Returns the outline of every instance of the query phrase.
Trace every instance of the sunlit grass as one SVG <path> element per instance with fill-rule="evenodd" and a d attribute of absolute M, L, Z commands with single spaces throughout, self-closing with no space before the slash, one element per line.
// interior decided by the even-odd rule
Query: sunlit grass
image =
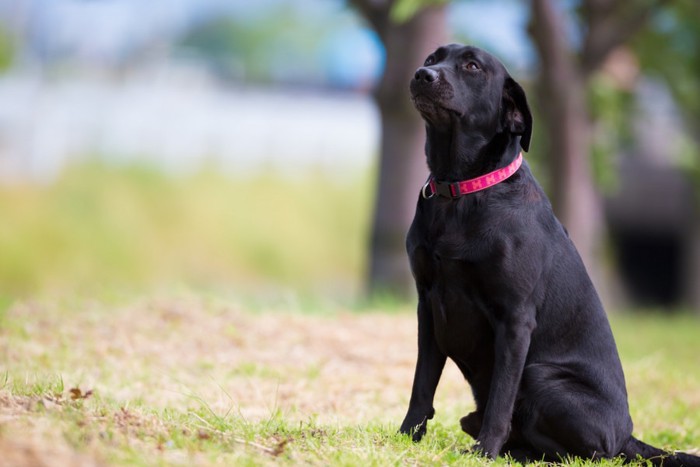
<path fill-rule="evenodd" d="M 17 302 L 6 310 L 0 329 L 0 450 L 19 466 L 35 459 L 49 459 L 57 465 L 322 465 L 484 465 L 484 460 L 466 452 L 474 441 L 459 430 L 459 418 L 474 409 L 470 392 L 453 364 L 449 363 L 435 397 L 436 415 L 423 442 L 416 444 L 395 433 L 407 406 L 415 359 L 415 312 L 409 308 L 387 312 L 375 308 L 361 313 L 335 308 L 318 313 L 257 310 L 254 314 L 238 303 L 196 293 L 137 299 L 120 306 L 91 300 Z M 642 440 L 669 449 L 696 450 L 700 445 L 700 375 L 698 369 L 700 322 L 697 317 L 623 314 L 613 317 L 612 323 L 626 373 L 635 432 Z M 621 460 L 593 463 L 571 458 L 566 465 L 621 465 Z M 506 465 L 509 460 L 499 459 L 494 465 Z"/>
<path fill-rule="evenodd" d="M 122 167 L 93 162 L 69 167 L 58 180 L 46 185 L 0 186 L 0 423 L 0 465 L 484 465 L 484 460 L 466 452 L 474 441 L 459 430 L 459 418 L 474 408 L 469 391 L 454 365 L 448 364 L 435 399 L 436 415 L 423 442 L 416 444 L 395 433 L 407 406 L 416 354 L 415 309 L 388 297 L 349 307 L 322 299 L 324 291 L 335 297 L 356 294 L 361 284 L 371 200 L 371 173 L 332 175 L 320 172 L 291 176 L 273 171 L 237 177 L 210 167 L 189 175 L 174 175 L 141 166 Z M 700 321 L 691 315 L 613 315 L 612 322 L 626 374 L 636 434 L 645 441 L 668 448 L 690 450 L 700 448 Z M 573 458 L 568 465 L 593 465 Z M 595 465 L 619 465 L 619 460 Z"/>
<path fill-rule="evenodd" d="M 366 234 L 371 208 L 370 175 L 365 172 L 331 176 L 318 170 L 292 176 L 272 170 L 238 177 L 210 167 L 189 175 L 175 175 L 142 166 L 112 166 L 97 161 L 69 167 L 57 180 L 47 185 L 0 186 L 0 297 L 25 296 L 50 291 L 78 292 L 90 295 L 112 289 L 134 288 L 142 290 L 164 283 L 180 283 L 196 287 L 231 287 L 243 290 L 273 284 L 315 294 L 330 292 L 348 296 L 358 292 L 364 270 Z"/>

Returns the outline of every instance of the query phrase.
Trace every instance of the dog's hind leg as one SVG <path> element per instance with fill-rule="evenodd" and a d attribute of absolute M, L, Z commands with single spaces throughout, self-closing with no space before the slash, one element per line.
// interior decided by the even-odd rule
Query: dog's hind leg
<path fill-rule="evenodd" d="M 460 425 L 463 431 L 469 435 L 476 440 L 478 436 L 481 429 L 482 420 L 483 414 L 476 411 L 468 414 L 460 419 Z"/>
<path fill-rule="evenodd" d="M 532 462 L 545 460 L 545 455 L 535 449 L 526 442 L 516 427 L 511 430 L 508 439 L 503 446 L 502 451 L 502 456 L 509 456 L 514 460 L 520 463 L 527 464 Z M 463 431 L 476 440 L 481 429 L 483 414 L 477 411 L 473 411 L 460 419 L 460 424 Z"/>
<path fill-rule="evenodd" d="M 627 410 L 626 399 L 619 395 L 616 399 L 614 391 L 606 392 L 600 387 L 595 390 L 573 375 L 570 370 L 553 365 L 530 365 L 525 369 L 523 397 L 520 402 L 521 406 L 514 421 L 527 444 L 544 453 L 550 458 L 563 458 L 570 455 L 593 459 L 612 458 L 619 454 L 622 447 L 632 434 L 632 423 Z"/>

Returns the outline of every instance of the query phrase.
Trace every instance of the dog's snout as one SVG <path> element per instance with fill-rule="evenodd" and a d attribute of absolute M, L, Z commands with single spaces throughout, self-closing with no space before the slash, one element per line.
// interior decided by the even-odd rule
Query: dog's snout
<path fill-rule="evenodd" d="M 438 72 L 432 69 L 425 67 L 421 67 L 415 72 L 414 79 L 417 81 L 422 81 L 430 83 L 437 81 L 439 77 Z"/>

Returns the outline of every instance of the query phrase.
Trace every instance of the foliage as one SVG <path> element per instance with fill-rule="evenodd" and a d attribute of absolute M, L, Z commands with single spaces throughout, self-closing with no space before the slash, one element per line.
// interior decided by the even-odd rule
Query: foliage
<path fill-rule="evenodd" d="M 594 179 L 599 189 L 604 192 L 610 192 L 617 187 L 618 180 L 615 165 L 614 156 L 630 149 L 634 145 L 632 128 L 634 121 L 628 117 L 633 114 L 634 95 L 631 91 L 620 87 L 604 74 L 600 73 L 593 78 L 588 90 L 588 103 L 593 123 L 592 128 L 591 163 Z"/>
<path fill-rule="evenodd" d="M 396 22 L 401 23 L 407 21 L 417 13 L 420 9 L 435 5 L 445 5 L 450 0 L 397 0 L 392 7 L 391 14 L 391 18 Z"/>
<path fill-rule="evenodd" d="M 309 11 L 290 2 L 284 2 L 268 10 L 266 14 L 252 17 L 220 16 L 209 19 L 192 28 L 179 42 L 178 47 L 186 53 L 192 53 L 206 60 L 218 75 L 226 79 L 264 84 L 268 83 L 323 84 L 326 64 L 324 54 L 333 35 L 355 25 L 357 19 L 340 11 L 328 11 L 333 6 L 317 7 L 314 15 L 327 18 L 308 21 Z"/>
<path fill-rule="evenodd" d="M 700 187 L 700 87 L 698 83 L 700 76 L 700 3 L 693 0 L 679 0 L 670 3 L 655 19 L 650 26 L 637 39 L 633 45 L 636 53 L 645 72 L 662 80 L 669 88 L 683 114 L 692 143 L 688 142 L 682 149 L 680 160 L 681 165 L 694 179 L 697 187 Z"/>
<path fill-rule="evenodd" d="M 0 210 L 4 213 L 0 227 L 0 296 L 29 296 L 54 291 L 96 293 L 114 288 L 143 288 L 165 283 L 183 283 L 193 286 L 247 288 L 268 282 L 321 293 L 329 287 L 346 296 L 358 290 L 363 267 L 362 261 L 368 214 L 369 194 L 367 174 L 345 174 L 341 182 L 334 182 L 322 172 L 310 173 L 294 178 L 271 170 L 242 177 L 227 175 L 213 167 L 188 175 L 171 175 L 143 166 L 114 166 L 94 162 L 68 167 L 59 179 L 45 186 L 21 185 L 0 187 Z"/>
<path fill-rule="evenodd" d="M 635 51 L 639 57 L 641 66 L 647 72 L 660 77 L 667 83 L 675 96 L 679 106 L 695 120 L 696 128 L 700 128 L 700 88 L 697 81 L 700 76 L 700 3 L 693 0 L 679 0 L 671 3 L 656 16 L 650 27 L 640 34 L 634 44 Z"/>
<path fill-rule="evenodd" d="M 0 73 L 5 71 L 12 65 L 14 58 L 16 45 L 13 36 L 0 24 Z"/>

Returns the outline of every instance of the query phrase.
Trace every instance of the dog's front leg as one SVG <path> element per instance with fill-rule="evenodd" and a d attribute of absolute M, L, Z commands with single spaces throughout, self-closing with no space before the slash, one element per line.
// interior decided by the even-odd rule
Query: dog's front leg
<path fill-rule="evenodd" d="M 523 307 L 501 315 L 494 329 L 495 360 L 488 401 L 485 410 L 482 426 L 474 450 L 492 458 L 497 457 L 509 434 L 516 397 L 518 392 L 533 330 L 535 326 L 535 311 Z"/>
<path fill-rule="evenodd" d="M 432 313 L 426 300 L 419 298 L 418 311 L 418 354 L 412 390 L 408 411 L 400 428 L 400 433 L 411 434 L 414 441 L 419 441 L 426 432 L 427 420 L 432 419 L 434 412 L 433 403 L 434 395 L 446 361 L 446 357 L 439 348 L 435 337 Z"/>

